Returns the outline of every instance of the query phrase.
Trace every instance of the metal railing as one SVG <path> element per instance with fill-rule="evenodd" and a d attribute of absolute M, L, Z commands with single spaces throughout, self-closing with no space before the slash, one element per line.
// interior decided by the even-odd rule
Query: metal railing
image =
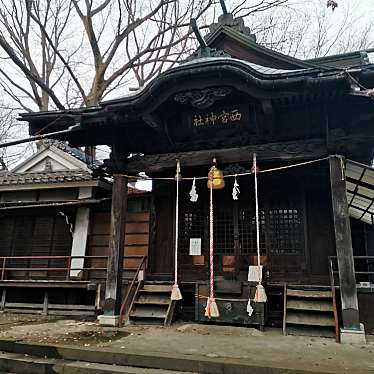
<path fill-rule="evenodd" d="M 63 278 L 67 281 L 73 280 L 72 278 L 76 279 L 76 276 L 70 274 L 75 271 L 91 272 L 94 271 L 107 271 L 107 267 L 87 266 L 86 260 L 103 260 L 107 263 L 109 256 L 5 256 L 0 257 L 1 271 L 1 281 L 10 280 L 7 276 L 9 272 L 20 273 L 27 273 L 25 280 L 31 280 L 30 273 L 35 272 L 47 272 L 46 280 L 48 277 L 48 273 L 54 273 L 57 277 L 58 273 L 63 273 L 63 275 L 59 275 L 58 278 Z M 144 255 L 134 255 L 132 256 L 124 256 L 124 260 L 136 259 L 140 260 L 142 265 L 144 262 Z M 82 266 L 72 266 L 72 262 L 77 259 L 78 260 L 83 260 Z M 54 261 L 56 262 L 61 261 L 61 266 L 56 265 L 50 266 L 50 262 Z M 127 267 L 124 265 L 122 270 L 134 270 L 134 268 Z M 19 261 L 28 262 L 24 264 L 19 264 Z M 40 263 L 35 265 L 32 264 L 33 261 Z M 39 264 L 45 260 L 46 264 Z"/>
<path fill-rule="evenodd" d="M 354 263 L 355 267 L 355 274 L 359 278 L 366 278 L 370 280 L 370 275 L 374 276 L 374 260 L 374 256 L 353 256 Z M 338 269 L 333 265 L 337 263 L 337 256 L 329 256 L 329 264 L 330 276 L 332 283 L 335 287 L 335 275 L 339 273 Z M 370 270 L 371 267 L 373 270 Z"/>

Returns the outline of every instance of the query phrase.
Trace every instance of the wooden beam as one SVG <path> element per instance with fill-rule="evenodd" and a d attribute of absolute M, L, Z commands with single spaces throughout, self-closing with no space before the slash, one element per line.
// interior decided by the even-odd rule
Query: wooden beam
<path fill-rule="evenodd" d="M 143 171 L 151 173 L 175 168 L 175 162 L 178 158 L 184 167 L 211 165 L 213 156 L 221 163 L 230 163 L 245 162 L 250 163 L 251 156 L 255 151 L 259 160 L 268 161 L 286 161 L 311 159 L 328 155 L 324 140 L 320 140 L 316 140 L 274 143 L 234 148 L 218 149 L 160 154 L 140 156 L 136 156 L 132 158 L 127 158 L 123 166 L 124 170 L 129 173 L 137 173 Z"/>
<path fill-rule="evenodd" d="M 112 193 L 111 223 L 110 227 L 109 256 L 107 266 L 107 273 L 105 294 L 104 307 L 104 315 L 109 316 L 118 316 L 121 302 L 122 273 L 123 265 L 123 256 L 125 240 L 125 218 L 127 206 L 127 178 L 120 175 L 114 175 L 114 181 Z"/>
<path fill-rule="evenodd" d="M 351 233 L 347 199 L 346 192 L 346 182 L 343 169 L 342 158 L 338 156 L 329 158 L 330 180 L 333 217 L 336 248 L 339 272 L 339 277 L 342 312 L 343 328 L 349 330 L 360 330 L 360 326 L 358 304 L 355 274 Z"/>

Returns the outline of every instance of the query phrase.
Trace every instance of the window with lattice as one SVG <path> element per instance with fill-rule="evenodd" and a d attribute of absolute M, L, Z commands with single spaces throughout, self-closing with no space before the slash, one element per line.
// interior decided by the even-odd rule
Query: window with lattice
<path fill-rule="evenodd" d="M 241 251 L 242 254 L 257 254 L 256 228 L 256 224 L 255 213 L 253 209 L 240 209 L 239 212 L 238 229 L 239 227 L 239 239 Z M 262 210 L 259 211 L 260 245 L 260 253 L 266 253 L 266 246 L 265 223 L 265 212 Z"/>
<path fill-rule="evenodd" d="M 234 245 L 234 231 L 233 214 L 231 209 L 223 210 L 225 209 L 214 210 L 214 250 L 216 254 L 230 255 L 234 254 L 235 250 Z"/>
<path fill-rule="evenodd" d="M 270 209 L 268 213 L 267 227 L 268 235 L 268 247 L 271 254 L 300 254 L 303 250 L 303 224 L 299 209 Z"/>

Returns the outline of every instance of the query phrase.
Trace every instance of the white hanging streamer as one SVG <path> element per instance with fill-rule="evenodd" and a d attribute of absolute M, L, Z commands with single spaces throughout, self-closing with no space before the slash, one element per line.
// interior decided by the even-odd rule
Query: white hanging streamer
<path fill-rule="evenodd" d="M 192 187 L 189 194 L 190 196 L 190 201 L 193 202 L 197 202 L 198 198 L 198 195 L 196 191 L 196 186 L 195 181 L 196 183 L 196 178 L 193 179 Z"/>
<path fill-rule="evenodd" d="M 237 181 L 237 175 L 235 175 L 235 177 L 233 189 L 232 194 L 233 200 L 238 200 L 238 195 L 240 194 L 239 185 Z"/>
<path fill-rule="evenodd" d="M 72 238 L 74 234 L 73 225 L 69 220 L 69 218 L 64 212 L 60 211 L 60 215 L 64 217 L 67 225 L 69 226 L 69 230 L 71 234 Z"/>
<path fill-rule="evenodd" d="M 247 305 L 247 312 L 250 317 L 252 316 L 254 310 L 251 304 L 251 301 L 249 297 Z"/>

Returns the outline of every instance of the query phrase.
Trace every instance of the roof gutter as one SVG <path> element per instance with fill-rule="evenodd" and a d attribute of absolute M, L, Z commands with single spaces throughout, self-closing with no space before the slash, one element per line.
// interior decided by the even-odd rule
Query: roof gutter
<path fill-rule="evenodd" d="M 32 204 L 14 205 L 14 203 L 8 204 L 10 205 L 0 207 L 0 211 L 8 210 L 25 209 L 31 208 L 56 207 L 82 206 L 98 204 L 106 202 L 111 201 L 111 198 L 103 198 L 99 199 L 91 199 L 71 201 L 61 202 L 51 202 L 36 204 Z"/>

